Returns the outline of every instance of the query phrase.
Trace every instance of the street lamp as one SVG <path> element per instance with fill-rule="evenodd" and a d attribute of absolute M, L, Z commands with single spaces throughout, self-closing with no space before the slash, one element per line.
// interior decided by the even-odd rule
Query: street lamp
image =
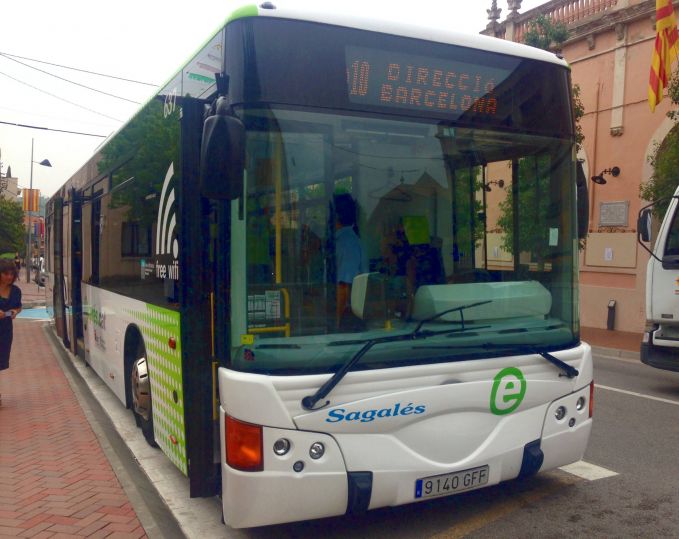
<path fill-rule="evenodd" d="M 28 221 L 28 239 L 26 255 L 26 283 L 30 282 L 32 252 L 31 245 L 32 238 L 31 219 L 31 210 L 30 203 L 33 200 L 28 200 L 29 204 L 27 205 Z M 32 197 L 33 169 L 33 164 L 36 163 L 40 165 L 50 167 L 52 166 L 48 159 L 44 159 L 40 162 L 33 161 L 34 140 L 32 137 L 31 150 L 31 163 L 30 174 L 29 193 L 29 197 Z"/>

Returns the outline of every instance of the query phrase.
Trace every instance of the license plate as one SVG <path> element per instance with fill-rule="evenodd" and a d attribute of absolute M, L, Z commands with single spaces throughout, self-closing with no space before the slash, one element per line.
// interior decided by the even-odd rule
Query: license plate
<path fill-rule="evenodd" d="M 489 465 L 483 466 L 462 471 L 434 476 L 427 477 L 416 480 L 415 489 L 415 498 L 425 498 L 456 493 L 467 490 L 486 484 L 489 479 Z"/>

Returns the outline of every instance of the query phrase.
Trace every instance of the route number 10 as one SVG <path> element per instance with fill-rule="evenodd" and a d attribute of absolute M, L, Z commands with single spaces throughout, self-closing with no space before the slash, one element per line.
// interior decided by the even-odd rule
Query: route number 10
<path fill-rule="evenodd" d="M 348 80 L 350 87 L 350 95 L 354 95 L 365 96 L 368 92 L 368 87 L 370 64 L 366 61 L 362 61 L 356 60 L 351 64 L 351 68 L 348 74 Z"/>

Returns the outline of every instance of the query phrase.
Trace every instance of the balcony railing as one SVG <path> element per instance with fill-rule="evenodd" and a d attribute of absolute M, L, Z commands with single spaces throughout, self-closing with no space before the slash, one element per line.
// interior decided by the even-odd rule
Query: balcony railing
<path fill-rule="evenodd" d="M 517 24 L 514 36 L 514 41 L 523 42 L 525 33 L 529 30 L 529 23 L 539 15 L 544 15 L 555 22 L 559 22 L 569 25 L 573 24 L 598 14 L 614 9 L 619 0 L 554 0 L 543 5 L 519 15 L 517 19 Z"/>

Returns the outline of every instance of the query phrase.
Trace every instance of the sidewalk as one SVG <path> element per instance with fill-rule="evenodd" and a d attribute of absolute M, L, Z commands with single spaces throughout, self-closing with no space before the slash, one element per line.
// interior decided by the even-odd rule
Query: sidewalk
<path fill-rule="evenodd" d="M 85 416 L 38 322 L 27 320 L 16 320 L 14 326 L 14 341 L 9 369 L 0 373 L 0 391 L 2 398 L 0 409 L 0 538 L 32 537 L 38 539 L 46 538 L 81 537 L 141 538 L 146 534 Z M 38 285 L 20 282 L 26 304 L 39 301 Z"/>
<path fill-rule="evenodd" d="M 591 345 L 594 354 L 601 356 L 624 359 L 639 360 L 640 356 L 640 346 L 643 335 L 642 333 L 627 332 L 597 328 L 581 327 L 581 339 Z"/>
<path fill-rule="evenodd" d="M 25 268 L 22 268 L 19 279 L 14 283 L 22 290 L 22 302 L 24 308 L 30 308 L 40 306 L 44 306 L 46 302 L 46 289 L 43 287 L 39 287 L 34 281 L 28 282 L 25 281 Z"/>

